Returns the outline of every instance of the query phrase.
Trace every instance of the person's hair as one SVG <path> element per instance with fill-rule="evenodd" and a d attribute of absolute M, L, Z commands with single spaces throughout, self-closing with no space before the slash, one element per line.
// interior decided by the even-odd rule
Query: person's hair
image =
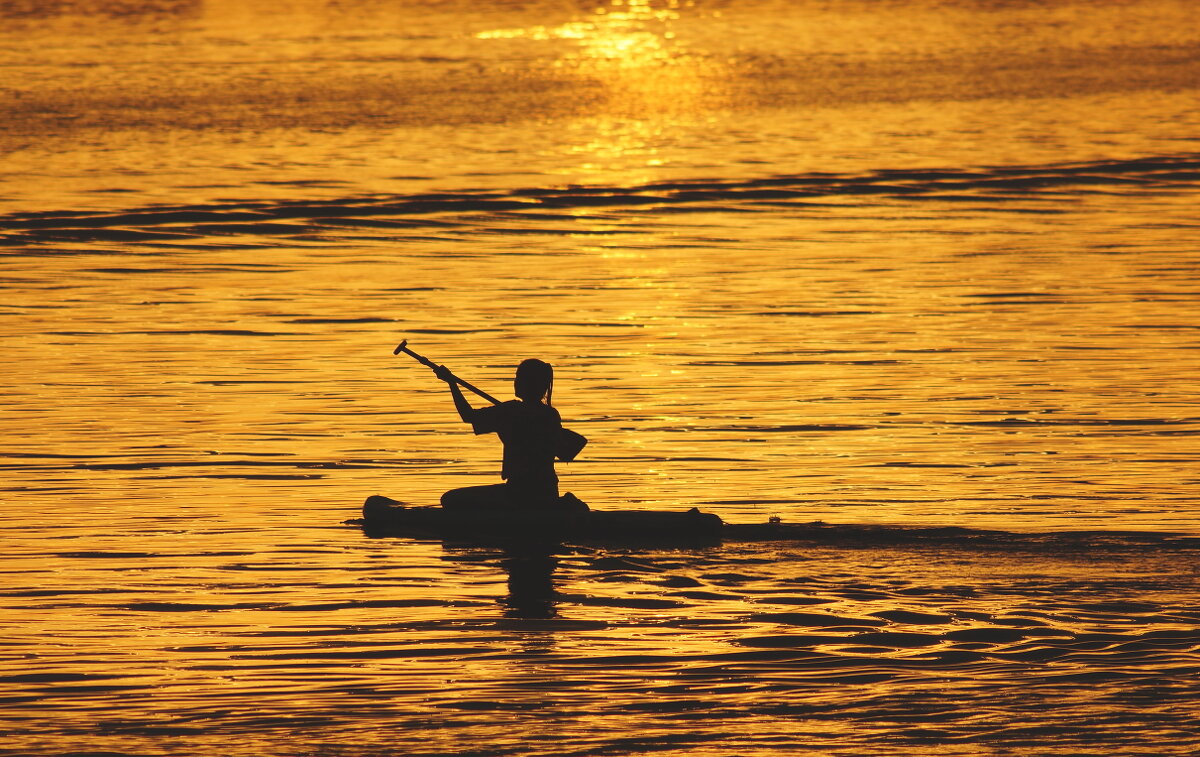
<path fill-rule="evenodd" d="M 517 368 L 514 383 L 515 394 L 524 401 L 538 401 L 545 395 L 547 404 L 551 404 L 553 381 L 553 369 L 550 364 L 540 360 L 531 358 L 521 362 Z"/>

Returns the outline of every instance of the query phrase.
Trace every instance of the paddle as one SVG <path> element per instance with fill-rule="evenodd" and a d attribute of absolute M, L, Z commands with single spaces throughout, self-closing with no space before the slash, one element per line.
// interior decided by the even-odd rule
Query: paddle
<path fill-rule="evenodd" d="M 420 363 L 434 370 L 439 367 L 427 358 L 418 354 L 407 347 L 407 340 L 403 340 L 395 349 L 393 354 L 397 355 L 403 352 L 414 358 Z M 502 404 L 502 402 L 489 394 L 483 391 L 466 381 L 456 376 L 451 373 L 450 375 L 457 384 L 496 405 Z"/>
<path fill-rule="evenodd" d="M 565 428 L 560 428 L 559 435 L 555 445 L 555 453 L 558 458 L 564 461 L 572 461 L 589 441 L 584 436 Z M 430 369 L 437 370 L 438 366 L 430 360 L 407 347 L 407 340 L 403 340 L 393 351 L 393 355 L 399 355 L 402 351 Z M 450 377 L 460 386 L 472 392 L 495 405 L 503 404 L 498 399 L 449 372 Z"/>

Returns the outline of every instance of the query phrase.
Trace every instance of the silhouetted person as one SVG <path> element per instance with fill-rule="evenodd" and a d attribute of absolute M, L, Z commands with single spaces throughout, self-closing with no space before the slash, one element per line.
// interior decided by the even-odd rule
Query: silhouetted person
<path fill-rule="evenodd" d="M 442 366 L 435 367 L 435 374 L 449 385 L 458 412 L 463 421 L 470 424 L 476 434 L 497 433 L 503 443 L 502 484 L 461 488 L 447 492 L 441 498 L 442 507 L 454 509 L 481 509 L 498 507 L 509 509 L 548 509 L 568 506 L 565 502 L 560 505 L 557 476 L 554 466 L 556 447 L 562 431 L 561 416 L 551 404 L 553 373 L 551 365 L 538 359 L 527 359 L 517 367 L 513 388 L 518 399 L 477 409 L 471 407 L 449 370 Z"/>

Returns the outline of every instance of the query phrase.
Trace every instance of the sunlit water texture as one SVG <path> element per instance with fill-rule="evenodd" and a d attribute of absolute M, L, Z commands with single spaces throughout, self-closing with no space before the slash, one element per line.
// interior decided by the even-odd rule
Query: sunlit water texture
<path fill-rule="evenodd" d="M 466 3 L 162 1 L 0 3 L 0 234 L 5 441 L 0 447 L 6 550 L 0 560 L 0 754 L 26 755 L 739 754 L 1196 754 L 1200 661 L 1196 503 L 1197 200 L 1200 174 L 1196 11 L 1191 3 L 778 2 Z M 494 394 L 507 396 L 514 364 L 535 355 L 557 365 L 556 405 L 591 441 L 580 460 L 559 467 L 565 486 L 599 509 L 700 507 L 734 523 L 833 523 L 851 538 L 640 549 L 575 544 L 544 551 L 371 536 L 345 522 L 373 492 L 426 506 L 451 487 L 496 481 L 498 445 L 465 430 L 430 371 L 390 351 L 402 339 Z"/>

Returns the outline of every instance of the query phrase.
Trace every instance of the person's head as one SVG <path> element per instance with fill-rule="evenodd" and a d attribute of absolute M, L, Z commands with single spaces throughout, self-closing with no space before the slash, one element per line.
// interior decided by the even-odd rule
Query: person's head
<path fill-rule="evenodd" d="M 538 359 L 525 359 L 517 368 L 514 383 L 514 390 L 517 397 L 528 402 L 540 402 L 544 396 L 549 405 L 552 396 L 553 370 L 551 365 Z"/>

